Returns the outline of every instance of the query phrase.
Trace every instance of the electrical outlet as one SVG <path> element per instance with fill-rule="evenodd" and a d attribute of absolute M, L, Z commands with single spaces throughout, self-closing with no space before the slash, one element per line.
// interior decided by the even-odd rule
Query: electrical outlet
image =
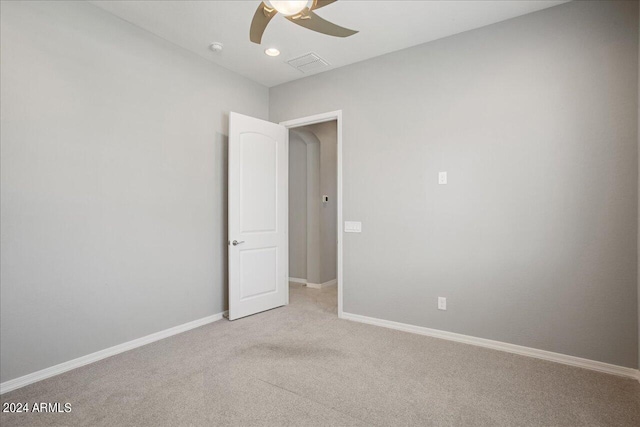
<path fill-rule="evenodd" d="M 441 310 L 447 310 L 446 305 L 446 298 L 444 297 L 438 297 L 438 309 Z"/>

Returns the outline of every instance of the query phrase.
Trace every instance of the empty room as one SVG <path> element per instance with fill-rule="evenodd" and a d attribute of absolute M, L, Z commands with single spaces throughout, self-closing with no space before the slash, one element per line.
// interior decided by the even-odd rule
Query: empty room
<path fill-rule="evenodd" d="M 640 5 L 637 0 L 360 1 L 356 0 L 248 1 L 0 1 L 0 426 L 639 426 L 640 422 L 639 127 Z"/>

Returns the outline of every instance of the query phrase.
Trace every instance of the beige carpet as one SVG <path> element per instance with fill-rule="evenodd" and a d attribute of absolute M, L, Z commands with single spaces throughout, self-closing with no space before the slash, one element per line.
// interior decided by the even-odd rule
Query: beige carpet
<path fill-rule="evenodd" d="M 335 288 L 319 290 L 292 285 L 291 305 L 232 322 L 224 320 L 160 341 L 3 395 L 2 402 L 70 402 L 73 412 L 66 414 L 0 414 L 2 427 L 23 425 L 142 426 L 254 426 L 328 426 L 441 426 L 576 426 L 583 425 L 640 426 L 640 385 L 637 381 L 496 351 L 337 319 Z"/>

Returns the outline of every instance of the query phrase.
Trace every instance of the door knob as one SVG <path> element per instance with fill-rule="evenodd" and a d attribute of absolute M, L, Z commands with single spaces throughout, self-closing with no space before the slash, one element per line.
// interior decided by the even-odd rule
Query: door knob
<path fill-rule="evenodd" d="M 234 245 L 232 246 L 236 246 L 240 244 L 244 243 L 244 241 L 241 241 L 233 240 L 232 244 Z"/>

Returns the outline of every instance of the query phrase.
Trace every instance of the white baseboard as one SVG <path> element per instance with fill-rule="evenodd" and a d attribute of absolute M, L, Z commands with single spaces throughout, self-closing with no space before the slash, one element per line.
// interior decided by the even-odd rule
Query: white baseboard
<path fill-rule="evenodd" d="M 332 280 L 319 284 L 306 282 L 307 287 L 312 288 L 319 289 L 326 288 L 328 287 L 337 285 L 337 279 L 332 279 Z"/>
<path fill-rule="evenodd" d="M 105 349 L 47 368 L 4 382 L 0 384 L 0 394 L 2 394 L 51 377 L 123 352 L 193 329 L 222 319 L 226 312 L 216 314 L 180 325 L 161 331 L 130 341 Z"/>
<path fill-rule="evenodd" d="M 319 289 L 337 285 L 337 279 L 333 279 L 329 281 L 323 283 L 317 284 L 319 283 L 313 283 L 309 282 L 305 279 L 299 278 L 289 277 L 289 282 L 304 284 L 308 287 L 310 288 Z"/>
<path fill-rule="evenodd" d="M 388 328 L 423 335 L 498 350 L 578 367 L 615 375 L 632 378 L 640 381 L 640 371 L 635 369 L 582 358 L 548 351 L 542 350 L 476 337 L 423 327 L 380 319 L 354 314 L 343 312 L 341 318 L 354 321 Z"/>

